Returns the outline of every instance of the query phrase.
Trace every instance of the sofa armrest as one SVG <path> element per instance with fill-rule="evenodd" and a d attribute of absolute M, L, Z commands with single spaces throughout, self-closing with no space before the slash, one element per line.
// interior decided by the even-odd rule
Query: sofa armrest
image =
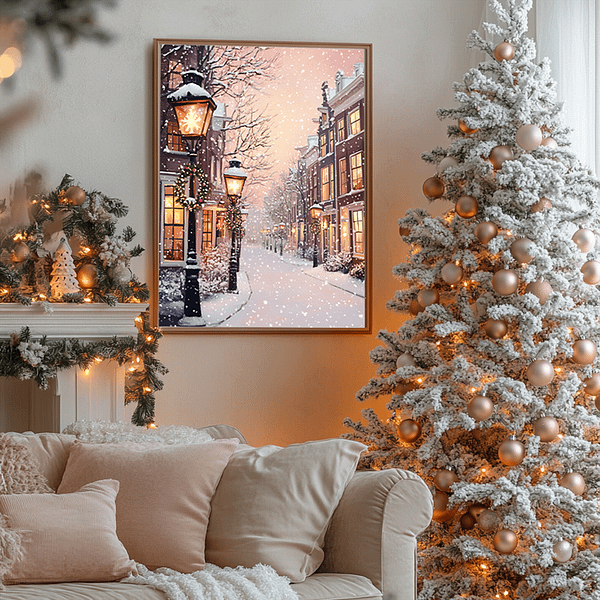
<path fill-rule="evenodd" d="M 377 471 L 357 471 L 347 487 L 333 516 L 325 540 L 325 559 L 318 571 L 332 573 L 352 573 L 368 577 L 376 587 L 382 591 L 384 600 L 414 600 L 416 596 L 416 537 L 430 524 L 433 508 L 432 495 L 423 480 L 414 473 L 396 469 Z"/>

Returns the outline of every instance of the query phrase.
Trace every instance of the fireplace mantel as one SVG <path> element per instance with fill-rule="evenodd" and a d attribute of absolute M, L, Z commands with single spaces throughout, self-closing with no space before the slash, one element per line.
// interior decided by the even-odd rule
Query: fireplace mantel
<path fill-rule="evenodd" d="M 23 381 L 0 377 L 0 431 L 49 431 L 60 432 L 67 425 L 74 421 L 84 419 L 113 421 L 130 419 L 135 406 L 124 407 L 124 387 L 125 367 L 112 360 L 106 360 L 85 371 L 75 368 L 61 370 L 46 390 L 40 390 L 33 381 Z M 135 325 L 135 318 L 146 310 L 149 305 L 141 303 L 121 303 L 115 306 L 96 303 L 86 304 L 50 303 L 51 312 L 46 312 L 41 304 L 35 303 L 29 306 L 0 303 L 0 338 L 6 338 L 27 326 L 34 340 L 46 335 L 48 339 L 75 338 L 86 341 L 136 336 L 138 331 Z"/>

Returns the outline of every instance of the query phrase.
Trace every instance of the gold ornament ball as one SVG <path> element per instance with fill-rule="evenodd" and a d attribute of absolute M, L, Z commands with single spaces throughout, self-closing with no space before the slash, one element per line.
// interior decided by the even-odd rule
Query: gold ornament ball
<path fill-rule="evenodd" d="M 531 254 L 534 244 L 530 239 L 525 237 L 516 240 L 511 244 L 510 251 L 514 259 L 520 263 L 528 263 L 535 257 Z"/>
<path fill-rule="evenodd" d="M 592 250 L 595 246 L 596 238 L 595 233 L 591 230 L 586 228 L 582 228 L 573 233 L 572 239 L 578 247 L 580 251 L 586 253 Z"/>
<path fill-rule="evenodd" d="M 596 409 L 600 411 L 600 396 L 596 397 L 594 402 Z"/>
<path fill-rule="evenodd" d="M 594 260 L 590 260 L 581 267 L 581 271 L 583 275 L 583 281 L 588 284 L 593 285 L 600 283 L 600 262 Z"/>
<path fill-rule="evenodd" d="M 496 46 L 494 50 L 494 55 L 495 59 L 499 62 L 512 60 L 514 58 L 515 50 L 513 45 L 506 41 L 503 41 Z"/>
<path fill-rule="evenodd" d="M 485 510 L 486 507 L 480 504 L 474 504 L 469 507 L 468 512 L 470 514 L 474 517 L 475 520 L 477 520 L 482 511 Z"/>
<path fill-rule="evenodd" d="M 479 422 L 487 419 L 492 415 L 494 408 L 494 404 L 488 397 L 481 395 L 477 395 L 468 402 L 467 409 L 468 415 L 477 422 Z"/>
<path fill-rule="evenodd" d="M 30 250 L 27 244 L 23 241 L 19 241 L 14 247 L 12 253 L 12 260 L 17 263 L 24 262 L 28 258 L 30 254 Z"/>
<path fill-rule="evenodd" d="M 479 130 L 476 128 L 472 128 L 467 125 L 463 120 L 459 120 L 458 122 L 459 130 L 468 135 L 476 132 Z"/>
<path fill-rule="evenodd" d="M 558 540 L 553 546 L 553 551 L 555 556 L 555 560 L 560 563 L 565 563 L 569 561 L 572 557 L 573 550 L 573 546 L 569 542 L 565 540 Z"/>
<path fill-rule="evenodd" d="M 500 170 L 502 167 L 504 162 L 508 160 L 514 160 L 514 155 L 512 149 L 507 146 L 500 145 L 493 148 L 490 153 L 489 158 L 490 161 L 495 170 Z"/>
<path fill-rule="evenodd" d="M 415 366 L 415 361 L 413 357 L 409 354 L 407 353 L 403 353 L 405 354 L 400 355 L 397 360 L 396 362 L 397 368 L 400 368 L 406 366 Z"/>
<path fill-rule="evenodd" d="M 536 359 L 527 368 L 526 374 L 528 379 L 531 384 L 537 387 L 543 387 L 548 385 L 553 381 L 555 374 L 554 368 L 551 362 L 543 359 Z"/>
<path fill-rule="evenodd" d="M 597 349 L 594 343 L 590 340 L 578 340 L 573 345 L 573 361 L 578 364 L 585 365 L 593 363 L 597 355 Z"/>
<path fill-rule="evenodd" d="M 474 528 L 476 523 L 476 519 L 468 512 L 461 516 L 460 521 L 460 525 L 462 529 L 466 530 L 470 530 Z"/>
<path fill-rule="evenodd" d="M 514 436 L 511 436 L 503 442 L 499 448 L 498 453 L 499 458 L 502 463 L 507 466 L 517 466 L 522 462 L 525 456 L 525 448 L 523 444 L 517 440 Z"/>
<path fill-rule="evenodd" d="M 547 137 L 542 140 L 541 145 L 547 147 L 553 148 L 557 148 L 558 146 L 557 142 L 551 137 Z"/>
<path fill-rule="evenodd" d="M 69 187 L 65 192 L 64 198 L 65 198 L 68 204 L 75 206 L 81 206 L 85 202 L 86 198 L 85 191 L 81 187 L 73 185 Z"/>
<path fill-rule="evenodd" d="M 500 554 L 511 554 L 516 548 L 518 544 L 518 540 L 517 536 L 513 531 L 506 529 L 501 529 L 494 535 L 493 542 L 494 547 Z"/>
<path fill-rule="evenodd" d="M 435 199 L 439 198 L 444 195 L 445 190 L 445 186 L 443 181 L 437 177 L 430 177 L 424 182 L 423 187 L 423 192 L 427 197 L 431 199 Z"/>
<path fill-rule="evenodd" d="M 541 145 L 543 138 L 541 129 L 537 125 L 527 124 L 522 126 L 517 130 L 516 139 L 517 144 L 523 149 L 527 151 L 532 151 L 536 149 Z"/>
<path fill-rule="evenodd" d="M 416 421 L 412 419 L 404 419 L 398 427 L 398 434 L 400 438 L 404 441 L 408 443 L 412 443 L 418 440 L 421 435 L 422 430 L 420 424 Z"/>
<path fill-rule="evenodd" d="M 474 233 L 476 237 L 481 243 L 486 244 L 494 238 L 498 233 L 498 229 L 496 225 L 492 222 L 485 221 L 478 224 L 474 229 Z"/>
<path fill-rule="evenodd" d="M 418 315 L 418 314 L 424 310 L 424 308 L 418 301 L 414 299 L 410 301 L 409 306 L 409 313 L 414 316 Z"/>
<path fill-rule="evenodd" d="M 446 169 L 455 167 L 459 164 L 457 159 L 451 156 L 447 156 L 439 163 L 438 172 L 443 173 Z"/>
<path fill-rule="evenodd" d="M 600 373 L 594 373 L 591 377 L 583 381 L 584 387 L 584 392 L 589 395 L 596 396 L 600 396 Z"/>
<path fill-rule="evenodd" d="M 487 336 L 493 339 L 500 339 L 504 337 L 508 331 L 508 327 L 505 321 L 500 319 L 488 319 L 484 325 L 484 330 Z"/>
<path fill-rule="evenodd" d="M 98 282 L 98 276 L 96 267 L 90 263 L 86 263 L 80 267 L 77 273 L 77 279 L 81 288 L 86 289 L 90 289 L 96 286 Z"/>
<path fill-rule="evenodd" d="M 435 304 L 439 302 L 439 291 L 436 289 L 423 289 L 418 292 L 417 298 L 418 302 L 421 306 L 426 307 L 430 305 Z"/>
<path fill-rule="evenodd" d="M 436 473 L 434 479 L 434 483 L 437 489 L 441 491 L 446 492 L 450 491 L 451 486 L 459 480 L 457 476 L 453 471 L 446 469 L 442 469 Z"/>
<path fill-rule="evenodd" d="M 582 475 L 576 472 L 566 473 L 560 480 L 558 485 L 568 489 L 576 495 L 579 496 L 583 494 L 586 486 L 585 481 Z"/>
<path fill-rule="evenodd" d="M 559 423 L 552 417 L 545 416 L 537 419 L 534 423 L 534 435 L 538 436 L 542 442 L 551 442 L 555 440 L 559 433 Z"/>
<path fill-rule="evenodd" d="M 500 518 L 496 512 L 490 509 L 485 509 L 478 515 L 477 522 L 480 528 L 485 531 L 492 531 L 497 528 L 500 522 Z"/>
<path fill-rule="evenodd" d="M 551 285 L 546 281 L 539 280 L 531 282 L 527 285 L 525 289 L 525 293 L 530 293 L 537 297 L 541 305 L 544 305 L 547 300 L 552 292 L 553 291 Z"/>
<path fill-rule="evenodd" d="M 400 226 L 399 227 L 399 232 L 400 236 L 404 237 L 409 235 L 410 234 L 410 230 L 408 227 Z"/>
<path fill-rule="evenodd" d="M 458 283 L 462 280 L 463 276 L 463 270 L 461 266 L 452 262 L 445 264 L 441 271 L 441 276 L 444 281 L 449 284 L 454 284 Z"/>
<path fill-rule="evenodd" d="M 551 201 L 547 198 L 542 198 L 531 206 L 531 212 L 536 213 L 545 211 L 553 208 Z"/>
<path fill-rule="evenodd" d="M 440 522 L 447 522 L 452 520 L 457 510 L 456 508 L 449 509 L 447 508 L 448 500 L 448 496 L 445 492 L 437 491 L 434 494 L 433 520 Z"/>
<path fill-rule="evenodd" d="M 461 217 L 466 219 L 474 217 L 477 213 L 478 209 L 478 203 L 476 198 L 470 195 L 466 195 L 459 198 L 455 206 L 456 213 Z"/>
<path fill-rule="evenodd" d="M 507 296 L 512 294 L 518 290 L 519 279 L 517 274 L 514 270 L 508 269 L 503 269 L 496 272 L 492 278 L 492 287 L 497 293 L 503 296 Z"/>

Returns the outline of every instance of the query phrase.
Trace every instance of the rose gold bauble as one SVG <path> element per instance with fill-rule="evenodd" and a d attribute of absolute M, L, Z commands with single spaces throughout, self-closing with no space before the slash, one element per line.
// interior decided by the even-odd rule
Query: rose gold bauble
<path fill-rule="evenodd" d="M 476 523 L 476 519 L 468 512 L 461 516 L 460 521 L 460 525 L 463 530 L 470 530 L 474 528 Z"/>
<path fill-rule="evenodd" d="M 400 368 L 406 366 L 415 366 L 415 361 L 413 357 L 409 354 L 407 353 L 403 353 L 405 354 L 400 355 L 397 360 L 396 362 L 397 368 Z"/>
<path fill-rule="evenodd" d="M 554 557 L 557 562 L 562 563 L 568 562 L 572 557 L 573 550 L 573 546 L 569 542 L 565 540 L 560 540 L 555 542 L 553 546 Z"/>
<path fill-rule="evenodd" d="M 27 244 L 23 241 L 19 241 L 14 247 L 12 252 L 11 257 L 14 262 L 19 263 L 24 262 L 28 258 L 30 254 L 30 250 Z"/>
<path fill-rule="evenodd" d="M 476 237 L 481 243 L 486 244 L 490 242 L 498 233 L 498 228 L 494 223 L 487 221 L 478 224 L 474 229 L 474 233 Z"/>
<path fill-rule="evenodd" d="M 510 147 L 501 145 L 500 145 L 493 148 L 490 153 L 489 158 L 490 161 L 495 170 L 500 170 L 502 167 L 504 162 L 508 160 L 513 160 L 514 156 L 513 152 Z"/>
<path fill-rule="evenodd" d="M 478 515 L 477 522 L 480 528 L 485 531 L 492 531 L 497 528 L 500 522 L 500 518 L 496 512 L 490 509 L 485 509 Z"/>
<path fill-rule="evenodd" d="M 468 512 L 477 520 L 482 511 L 485 510 L 486 507 L 480 504 L 474 504 L 469 507 Z"/>
<path fill-rule="evenodd" d="M 77 273 L 77 279 L 81 288 L 86 289 L 90 289 L 96 286 L 98 282 L 98 276 L 96 267 L 92 263 L 87 263 L 80 267 Z"/>
<path fill-rule="evenodd" d="M 516 240 L 511 244 L 510 250 L 511 254 L 515 260 L 521 263 L 529 263 L 534 257 L 531 252 L 535 244 L 528 238 L 524 237 Z"/>
<path fill-rule="evenodd" d="M 547 198 L 543 197 L 537 202 L 531 205 L 531 212 L 536 213 L 545 211 L 553 208 L 551 201 Z"/>
<path fill-rule="evenodd" d="M 499 62 L 512 60 L 514 58 L 515 50 L 513 45 L 506 41 L 503 41 L 496 46 L 494 50 L 494 55 L 495 59 Z"/>
<path fill-rule="evenodd" d="M 543 359 L 536 359 L 527 368 L 527 378 L 531 384 L 537 387 L 543 387 L 550 384 L 553 381 L 555 373 L 554 368 L 551 362 Z"/>
<path fill-rule="evenodd" d="M 400 226 L 399 227 L 399 235 L 403 237 L 407 236 L 410 234 L 410 230 L 408 227 Z"/>
<path fill-rule="evenodd" d="M 597 396 L 594 401 L 594 406 L 595 404 L 596 409 L 600 411 L 600 396 Z"/>
<path fill-rule="evenodd" d="M 86 197 L 85 192 L 81 187 L 77 186 L 70 186 L 65 192 L 64 197 L 68 204 L 75 206 L 81 206 L 85 201 Z"/>
<path fill-rule="evenodd" d="M 533 426 L 534 435 L 538 436 L 542 442 L 551 442 L 555 440 L 559 433 L 559 426 L 557 421 L 552 417 L 547 416 L 536 419 Z"/>
<path fill-rule="evenodd" d="M 476 132 L 479 130 L 476 128 L 472 128 L 467 125 L 463 120 L 459 120 L 458 123 L 459 128 L 463 133 L 467 134 L 471 134 Z"/>
<path fill-rule="evenodd" d="M 594 373 L 591 377 L 583 381 L 584 387 L 584 392 L 589 395 L 596 396 L 600 396 L 600 373 Z"/>
<path fill-rule="evenodd" d="M 559 485 L 572 491 L 574 494 L 579 496 L 583 494 L 586 486 L 585 481 L 581 474 L 576 472 L 572 472 L 564 475 L 559 481 Z"/>
<path fill-rule="evenodd" d="M 434 483 L 437 489 L 441 491 L 446 492 L 450 491 L 451 486 L 459 480 L 455 473 L 452 470 L 442 469 L 436 473 L 434 479 Z"/>
<path fill-rule="evenodd" d="M 423 289 L 419 291 L 417 298 L 418 302 L 421 306 L 426 307 L 430 305 L 435 304 L 439 302 L 439 291 L 436 289 Z"/>
<path fill-rule="evenodd" d="M 456 512 L 457 508 L 447 509 L 448 500 L 448 496 L 445 492 L 437 491 L 434 494 L 433 520 L 440 522 L 447 522 L 453 519 Z"/>
<path fill-rule="evenodd" d="M 445 190 L 445 186 L 443 181 L 437 177 L 430 177 L 424 182 L 423 187 L 423 192 L 427 197 L 431 199 L 435 199 L 439 198 L 443 195 Z"/>
<path fill-rule="evenodd" d="M 487 396 L 477 395 L 468 402 L 467 410 L 468 415 L 477 422 L 485 420 L 492 415 L 494 408 L 494 404 Z"/>
<path fill-rule="evenodd" d="M 510 436 L 499 446 L 498 454 L 500 461 L 507 466 L 517 466 L 522 462 L 525 456 L 525 446 L 514 437 L 516 436 Z"/>
<path fill-rule="evenodd" d="M 600 283 L 600 262 L 593 260 L 588 261 L 581 267 L 581 271 L 583 275 L 583 281 L 588 284 L 593 285 Z"/>
<path fill-rule="evenodd" d="M 438 172 L 443 173 L 446 169 L 451 168 L 458 166 L 459 163 L 457 159 L 451 156 L 448 156 L 441 160 L 441 161 L 438 167 Z"/>
<path fill-rule="evenodd" d="M 572 239 L 578 247 L 580 251 L 586 253 L 590 251 L 595 247 L 596 237 L 595 233 L 591 230 L 586 228 L 582 228 L 573 233 Z"/>
<path fill-rule="evenodd" d="M 484 325 L 484 330 L 486 334 L 489 337 L 493 339 L 500 339 L 504 337 L 508 331 L 508 327 L 505 321 L 500 319 L 488 319 Z"/>
<path fill-rule="evenodd" d="M 409 307 L 409 311 L 411 315 L 415 316 L 417 315 L 424 310 L 424 308 L 418 301 L 414 299 L 410 301 Z"/>
<path fill-rule="evenodd" d="M 541 129 L 537 125 L 527 124 L 522 126 L 517 130 L 516 139 L 517 144 L 523 149 L 527 151 L 532 151 L 536 149 L 541 145 L 543 138 Z"/>
<path fill-rule="evenodd" d="M 585 365 L 593 363 L 597 355 L 597 349 L 595 344 L 590 340 L 577 340 L 573 345 L 573 354 L 572 358 L 574 362 L 581 365 Z"/>
<path fill-rule="evenodd" d="M 400 438 L 404 441 L 408 443 L 412 443 L 419 439 L 422 431 L 421 426 L 418 422 L 411 419 L 404 419 L 398 427 L 398 434 Z"/>
<path fill-rule="evenodd" d="M 476 198 L 472 196 L 468 195 L 464 195 L 457 200 L 455 207 L 456 213 L 461 217 L 466 219 L 474 217 L 477 213 L 478 209 L 478 203 Z"/>
<path fill-rule="evenodd" d="M 514 270 L 508 269 L 503 269 L 496 272 L 492 278 L 492 287 L 499 295 L 507 296 L 512 294 L 518 290 L 519 279 L 517 274 Z"/>
<path fill-rule="evenodd" d="M 449 284 L 454 284 L 458 283 L 462 280 L 463 276 L 463 270 L 461 266 L 452 262 L 445 264 L 441 271 L 441 276 L 444 281 Z"/>
<path fill-rule="evenodd" d="M 525 293 L 530 293 L 537 297 L 541 305 L 544 305 L 547 300 L 552 292 L 553 291 L 551 285 L 546 281 L 539 280 L 531 282 L 527 285 L 525 289 Z"/>
<path fill-rule="evenodd" d="M 558 146 L 557 142 L 551 137 L 547 137 L 542 140 L 541 145 L 547 147 L 553 148 L 557 148 Z"/>
<path fill-rule="evenodd" d="M 504 554 L 509 554 L 513 552 L 516 548 L 518 544 L 518 539 L 516 535 L 512 530 L 502 529 L 495 534 L 493 539 L 493 543 L 494 547 L 499 553 Z"/>

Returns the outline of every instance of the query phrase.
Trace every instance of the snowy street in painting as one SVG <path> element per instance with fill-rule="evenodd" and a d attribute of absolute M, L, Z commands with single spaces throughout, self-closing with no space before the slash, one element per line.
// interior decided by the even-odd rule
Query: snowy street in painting
<path fill-rule="evenodd" d="M 242 245 L 241 263 L 238 275 L 238 293 L 216 294 L 202 303 L 202 315 L 208 327 L 309 328 L 359 328 L 365 326 L 364 282 L 339 272 L 326 272 L 321 265 L 313 269 L 311 261 L 285 254 L 281 255 L 258 245 Z M 182 302 L 177 302 L 166 308 L 172 313 L 183 312 Z"/>

